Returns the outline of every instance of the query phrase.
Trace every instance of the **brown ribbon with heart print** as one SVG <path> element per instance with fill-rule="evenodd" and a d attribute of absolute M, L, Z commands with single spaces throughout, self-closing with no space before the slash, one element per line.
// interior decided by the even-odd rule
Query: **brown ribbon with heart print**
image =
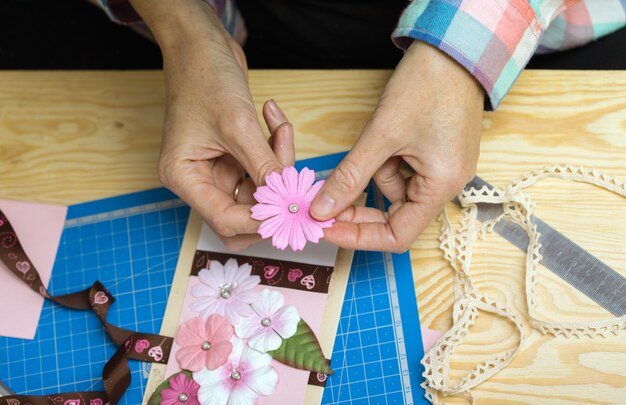
<path fill-rule="evenodd" d="M 15 231 L 4 213 L 0 209 L 0 261 L 18 277 L 22 279 L 33 291 L 65 307 L 78 310 L 91 310 L 95 313 L 110 337 L 119 348 L 104 367 L 102 376 L 105 388 L 105 392 L 72 392 L 43 396 L 15 395 L 0 397 L 0 405 L 18 405 L 22 404 L 41 405 L 57 404 L 68 405 L 95 405 L 116 404 L 129 386 L 131 379 L 128 359 L 165 364 L 168 359 L 173 340 L 172 338 L 159 335 L 133 332 L 108 323 L 107 318 L 108 309 L 115 299 L 99 281 L 95 282 L 91 288 L 70 294 L 58 296 L 49 295 L 36 269 L 24 250 Z"/>

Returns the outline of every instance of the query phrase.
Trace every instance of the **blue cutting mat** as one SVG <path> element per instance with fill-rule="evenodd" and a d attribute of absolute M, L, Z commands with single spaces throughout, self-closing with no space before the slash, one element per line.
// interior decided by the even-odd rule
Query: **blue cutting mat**
<path fill-rule="evenodd" d="M 108 320 L 116 325 L 133 330 L 158 334 L 190 209 L 174 195 L 162 188 L 70 207 L 49 286 L 52 294 L 59 295 L 90 287 L 95 280 L 100 280 L 117 299 L 109 311 Z M 70 391 L 103 390 L 101 375 L 104 365 L 117 349 L 107 337 L 95 315 L 89 311 L 73 311 L 54 304 L 46 299 L 35 338 L 33 341 L 0 337 L 0 377 L 14 392 L 39 395 Z M 149 369 L 149 364 L 131 361 L 132 384 L 119 404 L 140 405 Z"/>
<path fill-rule="evenodd" d="M 423 356 L 423 348 L 409 253 L 397 254 L 357 251 L 354 256 L 330 364 L 335 373 L 328 377 L 321 404 L 428 404 L 424 397 L 424 391 L 420 386 L 423 369 L 419 362 Z M 298 162 L 295 166 L 299 169 L 305 166 L 315 169 L 323 178 L 346 154 L 340 153 Z M 367 191 L 367 206 L 385 208 L 389 205 L 374 186 L 370 185 Z"/>
<path fill-rule="evenodd" d="M 163 188 L 93 202 L 70 207 L 50 286 L 51 293 L 58 295 L 88 287 L 98 278 L 118 298 L 108 314 L 111 322 L 124 328 L 155 333 L 159 331 L 190 208 Z M 409 404 L 426 403 L 419 385 L 422 371 L 419 361 L 423 354 L 409 255 L 394 255 L 377 252 L 356 252 L 351 271 L 331 362 L 335 374 L 328 378 L 322 402 L 326 404 Z M 0 337 L 0 378 L 16 392 L 38 395 L 67 391 L 102 390 L 101 373 L 103 366 L 116 349 L 106 336 L 95 316 L 87 311 L 73 311 L 45 302 L 35 340 L 31 341 Z M 131 361 L 132 383 L 119 404 L 136 405 L 140 403 L 149 371 L 149 364 Z M 305 166 L 327 174 L 345 154 L 337 154 L 298 162 L 297 168 Z M 384 204 L 380 196 L 370 187 L 368 205 L 377 206 Z"/>

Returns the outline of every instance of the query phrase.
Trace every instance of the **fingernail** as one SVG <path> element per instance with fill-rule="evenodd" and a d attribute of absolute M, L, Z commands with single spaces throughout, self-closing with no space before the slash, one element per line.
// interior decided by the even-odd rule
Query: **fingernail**
<path fill-rule="evenodd" d="M 335 201 L 325 193 L 321 193 L 323 194 L 318 195 L 313 204 L 311 210 L 314 216 L 321 219 L 325 219 L 330 216 L 333 210 L 335 205 Z"/>
<path fill-rule="evenodd" d="M 278 107 L 276 103 L 273 99 L 269 99 L 267 104 L 271 114 L 275 117 L 278 117 Z"/>

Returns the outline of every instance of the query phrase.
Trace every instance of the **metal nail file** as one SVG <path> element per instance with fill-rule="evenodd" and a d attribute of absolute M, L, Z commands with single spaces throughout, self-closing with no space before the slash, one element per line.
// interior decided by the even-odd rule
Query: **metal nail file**
<path fill-rule="evenodd" d="M 535 224 L 540 235 L 541 248 L 540 252 L 543 257 L 541 264 L 600 305 L 615 316 L 626 315 L 626 278 L 611 268 L 568 238 L 537 217 L 532 216 L 531 220 Z M 508 220 L 502 220 L 494 226 L 494 231 L 523 251 L 527 249 L 528 237 L 525 231 L 518 225 Z M 494 204 L 480 203 L 478 209 L 477 218 L 482 221 L 488 220 L 496 217 L 503 212 L 501 204 Z M 494 187 L 477 176 L 465 187 L 479 189 L 485 186 Z"/>

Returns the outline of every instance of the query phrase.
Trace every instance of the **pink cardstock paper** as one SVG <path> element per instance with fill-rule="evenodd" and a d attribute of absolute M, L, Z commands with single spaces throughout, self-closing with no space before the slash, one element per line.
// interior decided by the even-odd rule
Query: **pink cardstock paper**
<path fill-rule="evenodd" d="M 0 208 L 11 223 L 25 251 L 40 274 L 43 284 L 47 287 L 50 278 L 66 217 L 67 207 L 46 205 L 6 200 L 0 200 Z M 0 335 L 10 337 L 26 339 L 34 339 L 44 301 L 43 297 L 32 290 L 0 261 Z"/>
<path fill-rule="evenodd" d="M 444 335 L 441 332 L 434 330 L 421 326 L 421 332 L 424 352 L 426 352 Z"/>

